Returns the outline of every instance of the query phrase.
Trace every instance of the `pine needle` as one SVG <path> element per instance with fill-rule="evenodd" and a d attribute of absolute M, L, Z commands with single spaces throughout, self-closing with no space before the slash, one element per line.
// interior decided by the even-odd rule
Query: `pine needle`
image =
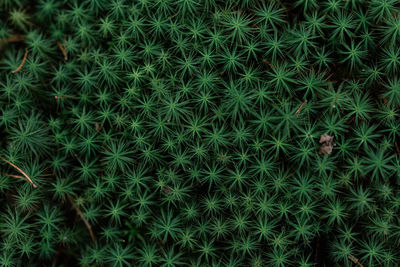
<path fill-rule="evenodd" d="M 28 53 L 28 49 L 26 47 L 25 49 L 25 53 L 23 59 L 21 63 L 16 70 L 12 71 L 12 73 L 16 73 L 20 71 L 24 65 L 26 61 Z"/>
<path fill-rule="evenodd" d="M 304 106 L 304 105 L 308 103 L 308 100 L 305 100 L 296 111 L 295 114 L 296 115 L 300 113 Z"/>
<path fill-rule="evenodd" d="M 14 164 L 7 160 L 2 157 L 0 157 L 0 159 L 7 163 L 13 167 L 17 170 L 26 178 L 28 182 L 32 184 L 34 188 L 37 188 L 37 186 L 29 177 L 26 173 Z M 13 176 L 12 176 L 10 177 L 15 177 Z"/>
<path fill-rule="evenodd" d="M 6 176 L 14 178 L 23 179 L 24 181 L 28 181 L 27 180 L 25 177 L 17 175 L 7 174 L 6 175 Z"/>
<path fill-rule="evenodd" d="M 357 258 L 351 255 L 349 255 L 348 258 L 354 263 L 358 266 L 360 267 L 364 267 L 358 260 Z"/>
<path fill-rule="evenodd" d="M 88 229 L 92 240 L 95 244 L 96 243 L 96 239 L 91 226 L 84 216 L 82 212 L 79 208 L 74 201 L 71 196 L 68 195 L 68 199 L 73 207 L 75 209 L 79 216 L 82 220 Z"/>
<path fill-rule="evenodd" d="M 66 48 L 60 41 L 57 41 L 58 46 L 60 49 L 64 57 L 64 60 L 67 61 L 68 61 L 68 56 Z"/>

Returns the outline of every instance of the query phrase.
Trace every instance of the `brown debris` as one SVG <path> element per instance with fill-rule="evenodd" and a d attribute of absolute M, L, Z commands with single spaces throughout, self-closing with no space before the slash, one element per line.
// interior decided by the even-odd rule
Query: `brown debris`
<path fill-rule="evenodd" d="M 12 72 L 12 73 L 16 73 L 20 71 L 25 63 L 27 58 L 28 53 L 28 49 L 26 47 L 25 49 L 25 53 L 23 59 L 21 63 L 18 67 L 18 68 L 13 71 Z"/>
<path fill-rule="evenodd" d="M 8 37 L 5 41 L 8 43 L 22 42 L 25 41 L 25 37 L 21 35 L 20 35 L 16 34 L 18 35 L 13 35 Z"/>
<path fill-rule="evenodd" d="M 7 174 L 5 175 L 8 177 L 9 177 L 21 179 L 25 181 L 28 181 L 29 182 L 25 177 L 17 175 Z"/>
<path fill-rule="evenodd" d="M 32 184 L 34 188 L 37 188 L 37 186 L 29 177 L 26 173 L 14 164 L 7 160 L 2 157 L 0 157 L 0 159 L 7 163 L 17 170 L 18 171 L 25 177 L 28 182 Z M 7 175 L 14 178 L 22 178 L 21 176 Z"/>
<path fill-rule="evenodd" d="M 398 145 L 396 141 L 395 143 L 395 147 L 398 154 L 400 157 L 400 150 Z"/>
<path fill-rule="evenodd" d="M 304 106 L 304 105 L 308 103 L 308 100 L 305 100 L 296 111 L 295 114 L 296 115 L 300 113 Z"/>
<path fill-rule="evenodd" d="M 359 267 L 364 267 L 359 261 L 357 258 L 351 255 L 349 255 L 348 258 Z"/>
<path fill-rule="evenodd" d="M 91 238 L 94 243 L 96 243 L 96 239 L 92 230 L 92 228 L 91 226 L 84 216 L 82 212 L 79 208 L 75 203 L 72 197 L 68 195 L 68 199 L 73 207 L 75 209 L 79 216 L 85 224 L 89 231 Z"/>
<path fill-rule="evenodd" d="M 274 68 L 274 65 L 272 63 L 265 59 L 263 59 L 263 62 L 267 64 L 272 68 Z"/>
<path fill-rule="evenodd" d="M 96 131 L 98 131 L 98 132 L 102 130 L 102 126 L 97 122 L 96 121 L 95 126 Z"/>
<path fill-rule="evenodd" d="M 172 191 L 173 190 L 169 187 L 165 187 L 163 191 L 164 191 L 165 194 L 170 194 Z"/>
<path fill-rule="evenodd" d="M 13 35 L 3 39 L 0 39 L 0 50 L 4 49 L 7 44 L 10 43 L 14 43 L 21 42 L 25 41 L 25 37 L 21 35 Z"/>
<path fill-rule="evenodd" d="M 334 137 L 332 136 L 327 135 L 329 134 L 324 134 L 320 136 L 320 141 L 318 142 L 323 143 L 327 143 L 332 142 Z"/>
<path fill-rule="evenodd" d="M 61 51 L 64 57 L 64 60 L 67 61 L 68 61 L 68 56 L 66 48 L 60 41 L 57 41 L 57 44 Z"/>
<path fill-rule="evenodd" d="M 320 136 L 320 141 L 318 142 L 322 144 L 320 150 L 319 149 L 319 154 L 332 154 L 333 146 L 337 145 L 333 142 L 334 137 L 327 134 L 324 134 Z"/>

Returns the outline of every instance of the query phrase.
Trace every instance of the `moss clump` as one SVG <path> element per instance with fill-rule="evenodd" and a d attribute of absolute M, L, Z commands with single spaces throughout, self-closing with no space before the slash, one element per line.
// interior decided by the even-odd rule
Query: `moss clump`
<path fill-rule="evenodd" d="M 394 0 L 297 0 L 293 1 L 217 0 L 71 0 L 0 0 L 0 190 L 2 194 L 0 206 L 0 265 L 5 266 L 359 266 L 398 266 L 400 237 L 399 223 L 400 125 L 399 113 L 400 101 L 400 50 L 397 46 L 400 40 L 400 4 Z"/>

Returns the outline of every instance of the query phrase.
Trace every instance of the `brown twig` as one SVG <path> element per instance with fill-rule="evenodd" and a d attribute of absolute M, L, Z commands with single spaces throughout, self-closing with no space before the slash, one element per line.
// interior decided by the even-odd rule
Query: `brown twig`
<path fill-rule="evenodd" d="M 395 147 L 398 154 L 400 157 L 400 150 L 398 145 L 396 141 L 395 143 Z"/>
<path fill-rule="evenodd" d="M 21 63 L 16 70 L 12 71 L 12 73 L 15 73 L 20 71 L 25 63 L 27 58 L 28 53 L 28 49 L 26 47 L 25 49 L 25 53 L 23 59 Z"/>
<path fill-rule="evenodd" d="M 349 255 L 348 258 L 354 263 L 358 266 L 360 267 L 364 267 L 359 261 L 357 258 L 351 255 Z"/>
<path fill-rule="evenodd" d="M 82 212 L 79 208 L 75 203 L 71 196 L 68 195 L 68 199 L 73 207 L 76 211 L 82 220 L 85 224 L 89 231 L 91 238 L 94 243 L 96 243 L 96 239 L 92 230 L 92 228 L 88 221 L 85 218 Z"/>
<path fill-rule="evenodd" d="M 270 62 L 268 60 L 264 59 L 263 62 L 267 64 L 272 68 L 274 68 L 274 65 Z"/>
<path fill-rule="evenodd" d="M 68 56 L 66 48 L 60 41 L 57 41 L 58 47 L 59 47 L 61 51 L 64 56 L 64 60 L 66 61 L 68 60 Z"/>
<path fill-rule="evenodd" d="M 16 34 L 16 35 L 9 36 L 5 41 L 8 43 L 22 42 L 25 41 L 25 37 L 21 35 Z"/>
<path fill-rule="evenodd" d="M 23 179 L 24 181 L 28 181 L 27 180 L 25 177 L 17 175 L 7 174 L 5 175 L 8 177 L 16 178 Z"/>
<path fill-rule="evenodd" d="M 13 167 L 17 170 L 26 178 L 28 182 L 32 184 L 35 189 L 37 186 L 29 177 L 26 173 L 14 164 L 7 160 L 2 157 L 0 157 L 0 159 L 7 163 Z"/>
<path fill-rule="evenodd" d="M 304 105 L 308 103 L 308 100 L 305 100 L 296 111 L 295 114 L 296 115 L 300 113 L 304 106 Z"/>

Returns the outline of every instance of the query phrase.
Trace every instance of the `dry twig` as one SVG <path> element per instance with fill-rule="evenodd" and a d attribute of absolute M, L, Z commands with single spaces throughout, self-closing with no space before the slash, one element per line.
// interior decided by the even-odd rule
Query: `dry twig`
<path fill-rule="evenodd" d="M 270 66 L 270 67 L 274 69 L 274 65 L 270 62 L 268 60 L 264 59 L 263 62 Z"/>
<path fill-rule="evenodd" d="M 12 71 L 12 73 L 16 73 L 20 71 L 25 63 L 27 58 L 28 53 L 28 49 L 26 47 L 25 49 L 25 53 L 23 59 L 21 63 L 16 70 Z"/>
<path fill-rule="evenodd" d="M 396 141 L 395 143 L 395 147 L 398 154 L 400 157 L 400 150 L 398 145 Z"/>
<path fill-rule="evenodd" d="M 7 160 L 2 157 L 0 157 L 0 159 L 7 163 L 13 167 L 17 170 L 26 178 L 28 182 L 32 184 L 35 189 L 37 186 L 29 177 L 26 173 L 14 164 Z M 19 177 L 9 175 L 12 177 L 18 178 Z"/>
<path fill-rule="evenodd" d="M 300 113 L 304 106 L 304 105 L 308 103 L 308 100 L 305 100 L 296 111 L 295 114 L 296 115 Z"/>
<path fill-rule="evenodd" d="M 59 41 L 57 41 L 58 46 L 60 49 L 64 57 L 64 60 L 67 61 L 68 59 L 67 51 L 65 46 Z"/>
<path fill-rule="evenodd" d="M 21 42 L 25 41 L 25 37 L 21 35 L 16 34 L 16 35 L 9 36 L 5 41 L 7 42 L 5 43 L 10 43 Z"/>
<path fill-rule="evenodd" d="M 91 238 L 94 243 L 96 243 L 96 239 L 92 230 L 92 228 L 91 226 L 84 216 L 82 212 L 79 208 L 75 203 L 71 196 L 68 195 L 68 199 L 73 207 L 76 211 L 82 220 L 85 224 L 89 231 Z"/>
<path fill-rule="evenodd" d="M 363 265 L 359 262 L 357 258 L 351 255 L 349 255 L 348 258 L 359 267 L 363 267 Z"/>
<path fill-rule="evenodd" d="M 27 179 L 25 177 L 17 175 L 7 174 L 5 175 L 8 177 L 9 177 L 21 179 L 25 181 L 27 181 Z"/>

